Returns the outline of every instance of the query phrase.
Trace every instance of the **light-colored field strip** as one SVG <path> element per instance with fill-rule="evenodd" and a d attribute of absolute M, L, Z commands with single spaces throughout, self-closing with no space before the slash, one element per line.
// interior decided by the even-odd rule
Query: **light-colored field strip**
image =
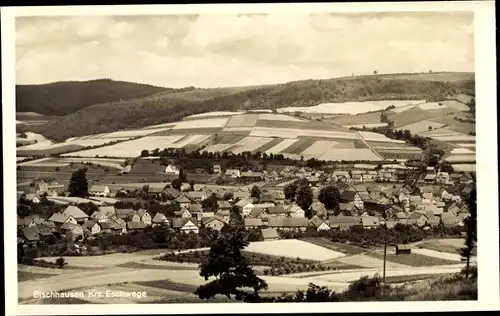
<path fill-rule="evenodd" d="M 252 131 L 253 127 L 249 126 L 247 127 L 224 127 L 222 131 L 227 132 L 238 132 L 243 131 L 248 132 Z"/>
<path fill-rule="evenodd" d="M 303 120 L 293 117 L 287 115 L 279 114 L 259 114 L 258 117 L 259 120 L 272 120 L 287 121 L 302 122 Z"/>
<path fill-rule="evenodd" d="M 316 141 L 316 142 L 303 151 L 302 151 L 301 155 L 304 155 L 304 157 L 308 156 L 317 157 L 321 156 L 324 153 L 332 149 L 337 142 L 331 141 Z"/>
<path fill-rule="evenodd" d="M 386 277 L 401 276 L 407 276 L 429 274 L 442 274 L 451 273 L 449 274 L 460 272 L 464 265 L 456 266 L 447 266 L 425 267 L 397 268 L 386 268 Z M 336 273 L 306 278 L 302 278 L 314 283 L 319 280 L 329 282 L 352 282 L 364 276 L 373 276 L 377 274 L 382 277 L 383 267 L 381 266 L 376 269 L 369 269 L 358 271 L 347 271 L 340 273 Z"/>
<path fill-rule="evenodd" d="M 293 144 L 298 140 L 296 139 L 285 139 L 273 147 L 269 149 L 264 153 L 268 154 L 273 154 L 278 153 L 287 148 Z"/>
<path fill-rule="evenodd" d="M 474 143 L 460 143 L 455 145 L 466 148 L 475 148 L 476 146 L 476 144 Z"/>
<path fill-rule="evenodd" d="M 255 124 L 259 116 L 259 114 L 245 114 L 243 115 L 233 116 L 229 118 L 229 119 L 225 125 L 225 127 L 253 127 Z"/>
<path fill-rule="evenodd" d="M 461 262 L 461 257 L 458 253 L 456 254 L 444 252 L 422 248 L 416 248 L 411 251 L 417 254 L 426 256 L 431 257 L 454 261 Z M 476 258 L 472 257 L 470 261 L 475 262 Z"/>
<path fill-rule="evenodd" d="M 369 268 L 383 268 L 383 260 L 378 259 L 364 254 L 360 254 L 337 259 L 339 262 L 350 265 L 354 265 Z M 387 261 L 387 268 L 412 268 L 405 265 Z"/>
<path fill-rule="evenodd" d="M 364 124 L 346 125 L 342 126 L 345 128 L 361 128 L 365 127 L 366 128 L 370 128 L 383 127 L 389 125 L 386 123 L 366 123 L 368 124 Z"/>
<path fill-rule="evenodd" d="M 397 128 L 397 130 L 409 130 L 412 134 L 416 134 L 428 131 L 429 126 L 433 129 L 441 128 L 442 127 L 446 125 L 444 124 L 443 124 L 427 120 L 423 120 L 418 122 L 417 122 L 403 126 Z"/>
<path fill-rule="evenodd" d="M 453 155 L 446 158 L 445 160 L 449 162 L 455 162 L 459 161 L 468 162 L 472 162 L 476 161 L 476 157 L 475 154 L 471 154 L 473 155 Z"/>
<path fill-rule="evenodd" d="M 16 162 L 29 158 L 30 157 L 16 157 Z"/>
<path fill-rule="evenodd" d="M 251 130 L 250 136 L 267 137 L 294 138 L 301 136 L 320 137 L 352 140 L 356 140 L 358 139 L 357 135 L 353 132 L 344 132 L 326 131 L 316 130 L 300 129 L 278 128 L 256 127 Z"/>
<path fill-rule="evenodd" d="M 147 136 L 142 138 L 123 142 L 108 146 L 65 154 L 64 156 L 74 156 L 93 157 L 97 155 L 99 156 L 122 157 L 138 157 L 143 149 L 152 150 L 158 148 L 163 149 L 172 146 L 174 142 L 185 136 L 183 135 L 170 135 L 168 136 Z"/>
<path fill-rule="evenodd" d="M 457 171 L 468 172 L 476 172 L 477 169 L 475 164 L 452 164 L 453 169 Z"/>
<path fill-rule="evenodd" d="M 447 107 L 444 102 L 429 102 L 431 103 L 426 103 L 418 105 L 418 109 L 419 108 L 423 110 L 433 110 L 438 109 L 447 108 Z M 441 105 L 438 104 L 441 103 Z"/>
<path fill-rule="evenodd" d="M 315 113 L 342 114 L 357 114 L 381 110 L 393 105 L 397 108 L 399 107 L 418 104 L 425 102 L 425 100 L 383 100 L 379 101 L 354 102 L 336 103 L 323 103 L 315 106 L 305 107 L 286 107 L 277 109 L 278 113 L 291 112 Z"/>
<path fill-rule="evenodd" d="M 417 151 L 417 152 L 421 151 L 421 149 L 417 147 L 412 147 L 408 146 L 404 147 L 398 146 L 400 147 L 380 146 L 373 146 L 374 149 L 379 150 L 384 150 L 391 151 L 389 150 L 400 151 Z"/>
<path fill-rule="evenodd" d="M 405 141 L 403 141 L 391 139 L 382 134 L 376 133 L 371 132 L 359 131 L 359 135 L 365 139 L 365 141 L 379 142 L 401 143 L 405 143 Z"/>
<path fill-rule="evenodd" d="M 410 105 L 398 107 L 395 108 L 390 110 L 391 112 L 400 113 L 413 108 L 416 106 L 412 104 Z"/>
<path fill-rule="evenodd" d="M 476 139 L 476 137 L 474 136 L 462 134 L 463 135 L 451 136 L 429 136 L 431 137 L 438 140 L 443 141 L 453 142 L 454 141 L 458 142 L 463 141 L 475 141 Z"/>
<path fill-rule="evenodd" d="M 247 137 L 235 144 L 237 147 L 231 149 L 232 152 L 236 154 L 243 152 L 249 151 L 253 151 L 258 148 L 273 140 L 273 138 L 255 137 Z"/>
<path fill-rule="evenodd" d="M 209 138 L 211 137 L 211 135 L 203 134 L 198 135 L 194 134 L 196 135 L 189 135 L 179 141 L 175 142 L 172 146 L 174 148 L 181 148 L 187 145 L 197 145 Z"/>
<path fill-rule="evenodd" d="M 312 244 L 304 241 L 293 239 L 282 239 L 284 240 L 279 240 L 256 242 L 251 242 L 245 249 L 246 251 L 277 256 L 282 256 L 290 258 L 298 258 L 319 261 L 323 261 L 337 258 L 345 256 L 345 254 Z"/>
<path fill-rule="evenodd" d="M 214 112 L 209 112 L 198 114 L 191 115 L 186 117 L 187 118 L 203 118 L 207 117 L 208 118 L 214 116 L 231 116 L 246 113 L 242 111 L 235 112 L 227 111 L 212 111 Z"/>
<path fill-rule="evenodd" d="M 48 157 L 46 158 L 44 158 L 28 161 L 17 164 L 20 166 L 34 165 L 49 161 L 54 158 Z"/>
<path fill-rule="evenodd" d="M 335 149 L 324 153 L 316 159 L 324 160 L 341 161 L 341 160 L 350 161 L 362 160 L 371 161 L 378 161 L 382 159 L 367 147 L 362 149 Z"/>
<path fill-rule="evenodd" d="M 235 144 L 214 144 L 216 145 L 211 145 L 204 148 L 203 151 L 210 152 L 222 152 L 230 147 L 234 145 Z"/>
<path fill-rule="evenodd" d="M 181 121 L 176 124 L 172 129 L 173 130 L 185 129 L 202 128 L 216 128 L 221 127 L 221 128 L 225 125 L 229 118 L 227 117 L 223 117 L 225 118 L 213 118 L 207 119 L 193 120 Z"/>
<path fill-rule="evenodd" d="M 467 148 L 453 148 L 451 152 L 452 155 L 459 154 L 475 154 L 475 151 L 472 150 Z"/>

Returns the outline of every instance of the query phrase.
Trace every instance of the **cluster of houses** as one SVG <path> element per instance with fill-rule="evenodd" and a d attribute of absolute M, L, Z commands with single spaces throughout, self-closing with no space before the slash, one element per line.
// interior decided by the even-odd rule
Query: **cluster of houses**
<path fill-rule="evenodd" d="M 414 190 L 407 186 L 381 183 L 370 186 L 360 183 L 352 183 L 339 181 L 338 186 L 341 194 L 338 211 L 328 210 L 317 198 L 319 189 L 315 188 L 314 201 L 308 211 L 314 216 L 310 219 L 306 217 L 306 211 L 294 202 L 286 200 L 283 191 L 278 190 L 261 192 L 259 198 L 251 197 L 248 187 L 234 188 L 215 188 L 207 186 L 194 191 L 183 192 L 170 187 L 156 189 L 151 188 L 149 193 L 153 196 L 161 195 L 167 198 L 166 203 L 178 203 L 179 209 L 172 218 L 161 213 L 151 214 L 146 209 L 122 209 L 111 206 L 102 206 L 95 212 L 89 216 L 75 205 L 68 205 L 64 212 L 54 214 L 46 220 L 35 215 L 18 219 L 19 236 L 29 241 L 36 241 L 57 231 L 71 239 L 86 238 L 105 233 L 121 234 L 151 226 L 164 225 L 179 232 L 198 233 L 201 227 L 219 230 L 228 224 L 232 207 L 237 207 L 243 217 L 247 228 L 261 228 L 266 238 L 276 238 L 277 230 L 290 231 L 321 230 L 338 229 L 342 230 L 357 226 L 369 229 L 384 225 L 392 227 L 399 223 L 419 227 L 426 229 L 439 225 L 450 227 L 463 225 L 463 221 L 469 214 L 469 210 L 462 200 L 472 189 L 471 183 L 447 184 L 423 183 Z M 218 198 L 216 211 L 209 212 L 204 209 L 201 202 L 214 194 Z M 92 186 L 91 190 L 92 194 L 107 196 L 110 190 L 105 186 Z M 227 192 L 232 192 L 228 199 Z"/>

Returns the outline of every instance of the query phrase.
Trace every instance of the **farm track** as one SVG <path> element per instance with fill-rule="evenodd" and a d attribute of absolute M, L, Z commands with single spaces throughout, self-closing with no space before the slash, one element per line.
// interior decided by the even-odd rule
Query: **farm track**
<path fill-rule="evenodd" d="M 382 160 L 384 160 L 384 158 L 369 144 L 368 143 L 357 130 L 356 133 L 356 134 L 359 138 L 364 144 L 368 148 L 376 155 Z"/>

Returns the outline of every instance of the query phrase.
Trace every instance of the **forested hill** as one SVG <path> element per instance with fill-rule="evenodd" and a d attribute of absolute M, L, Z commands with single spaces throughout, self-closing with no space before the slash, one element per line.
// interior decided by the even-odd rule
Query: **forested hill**
<path fill-rule="evenodd" d="M 310 106 L 326 102 L 338 102 L 399 99 L 409 99 L 435 101 L 445 100 L 449 96 L 460 94 L 474 95 L 474 74 L 457 76 L 455 81 L 451 73 L 447 73 L 446 81 L 438 79 L 434 73 L 428 81 L 423 74 L 417 74 L 418 78 L 412 79 L 412 75 L 408 74 L 351 77 L 321 80 L 307 80 L 267 86 L 211 89 L 198 89 L 181 92 L 158 93 L 147 97 L 92 105 L 72 114 L 38 127 L 36 131 L 51 139 L 58 140 L 95 133 L 111 132 L 123 129 L 177 121 L 188 115 L 212 111 L 222 111 L 260 109 L 272 109 L 293 106 Z"/>
<path fill-rule="evenodd" d="M 16 85 L 16 112 L 35 112 L 43 115 L 58 116 L 64 116 L 72 113 L 94 104 L 124 100 L 135 98 L 140 98 L 164 91 L 176 91 L 172 89 L 128 82 L 119 81 L 115 81 L 108 79 L 101 79 L 89 81 L 80 81 L 57 82 L 48 84 L 32 85 Z"/>

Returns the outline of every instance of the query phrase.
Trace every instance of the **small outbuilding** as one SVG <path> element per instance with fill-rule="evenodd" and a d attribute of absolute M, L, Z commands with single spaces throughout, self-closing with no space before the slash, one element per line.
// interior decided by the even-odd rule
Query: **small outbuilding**
<path fill-rule="evenodd" d="M 400 244 L 395 246 L 396 248 L 396 255 L 403 254 L 411 254 L 411 249 L 409 245 L 404 244 Z"/>

